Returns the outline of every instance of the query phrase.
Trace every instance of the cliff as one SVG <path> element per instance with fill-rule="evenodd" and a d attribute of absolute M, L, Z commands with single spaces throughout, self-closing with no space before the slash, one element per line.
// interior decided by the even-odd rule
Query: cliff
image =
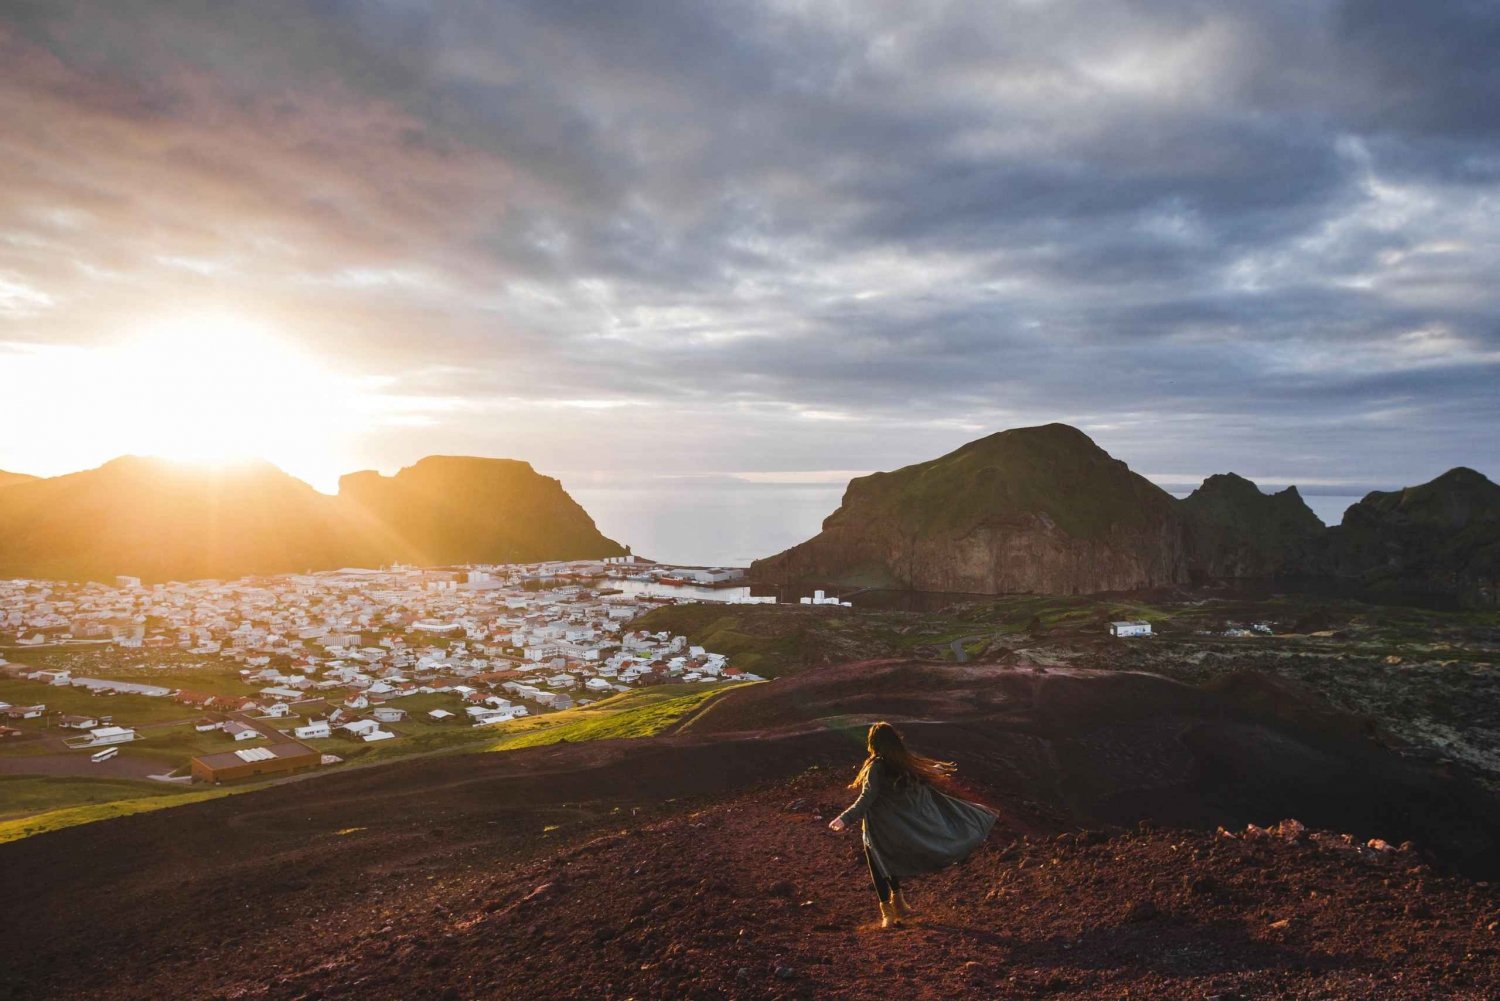
<path fill-rule="evenodd" d="M 1207 578 L 1262 578 L 1301 573 L 1326 530 L 1320 519 L 1312 512 L 1293 485 L 1275 494 L 1265 494 L 1250 480 L 1232 473 L 1213 475 L 1179 505 L 1187 518 L 1195 572 Z"/>
<path fill-rule="evenodd" d="M 625 548 L 601 535 L 589 514 L 568 495 L 558 480 L 537 474 L 528 463 L 516 460 L 432 455 L 388 478 L 370 470 L 341 478 L 338 502 L 374 562 L 407 562 L 422 565 L 476 562 L 526 562 L 624 555 Z"/>
<path fill-rule="evenodd" d="M 377 566 L 397 561 L 425 564 L 564 559 L 620 554 L 624 549 L 598 532 L 591 519 L 552 478 L 540 476 L 526 462 L 434 456 L 389 478 L 370 472 L 347 477 L 339 497 L 330 497 L 264 462 L 210 468 L 149 458 L 123 457 L 92 470 L 52 478 L 9 481 L 0 487 L 0 576 L 108 580 L 122 573 L 153 581 L 232 577 L 336 568 L 347 565 Z"/>
<path fill-rule="evenodd" d="M 121 573 L 152 580 L 237 576 L 335 565 L 350 540 L 326 498 L 304 483 L 263 462 L 211 468 L 127 455 L 93 470 L 11 484 L 0 490 L 0 575 L 108 579 Z"/>
<path fill-rule="evenodd" d="M 1456 595 L 1469 604 L 1492 608 L 1500 599 L 1500 486 L 1473 469 L 1458 466 L 1427 483 L 1389 492 L 1372 492 L 1346 511 L 1342 524 L 1331 529 L 1314 571 L 1357 582 L 1374 590 L 1423 591 Z"/>
<path fill-rule="evenodd" d="M 1489 607 L 1500 601 L 1500 487 L 1472 469 L 1457 468 L 1421 486 L 1370 494 L 1346 513 L 1342 526 L 1326 529 L 1293 486 L 1271 495 L 1234 473 L 1212 475 L 1185 500 L 1176 500 L 1108 455 L 1083 433 L 1061 423 L 999 432 L 935 460 L 855 479 L 817 537 L 752 565 L 751 576 L 764 583 L 889 587 L 941 592 L 1074 594 L 1233 579 L 1317 579 L 1372 592 L 1451 595 L 1470 605 Z"/>
<path fill-rule="evenodd" d="M 852 480 L 839 509 L 827 518 L 819 536 L 751 566 L 753 578 L 778 583 L 809 581 L 975 593 L 1041 592 L 1070 594 L 1186 583 L 1189 578 L 1187 529 L 1172 497 L 1107 454 L 1083 433 L 1062 423 L 1000 432 L 969 444 L 935 460 Z"/>

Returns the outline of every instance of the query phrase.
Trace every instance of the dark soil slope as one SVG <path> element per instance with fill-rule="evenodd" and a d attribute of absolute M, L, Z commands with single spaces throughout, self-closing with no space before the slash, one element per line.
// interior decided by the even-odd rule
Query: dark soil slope
<path fill-rule="evenodd" d="M 1282 724 L 1251 705 L 1144 676 L 875 662 L 734 691 L 675 735 L 488 755 L 433 758 L 300 781 L 235 797 L 56 832 L 0 847 L 10 906 L 0 930 L 0 997 L 124 998 L 894 997 L 1009 996 L 1116 997 L 1491 997 L 1500 984 L 1493 931 L 1500 902 L 1487 886 L 1429 868 L 1426 851 L 1471 870 L 1493 854 L 1496 828 L 1487 802 L 1465 787 L 1318 721 Z M 959 759 L 967 789 L 1003 813 L 992 843 L 965 866 L 919 882 L 914 894 L 929 921 L 892 937 L 868 926 L 873 911 L 854 836 L 834 837 L 823 825 L 851 794 L 843 788 L 858 757 L 858 723 L 873 715 L 897 719 L 923 750 Z M 1286 815 L 1355 834 L 1355 838 L 1231 838 L 1213 833 L 1213 824 L 1271 823 Z M 1420 835 L 1418 850 L 1356 850 L 1366 838 Z M 1171 828 L 1136 831 L 1134 821 L 1154 816 Z"/>

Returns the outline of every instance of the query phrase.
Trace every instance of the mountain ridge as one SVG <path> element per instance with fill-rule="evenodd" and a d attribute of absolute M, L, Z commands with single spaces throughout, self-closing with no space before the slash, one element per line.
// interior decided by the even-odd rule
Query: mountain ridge
<path fill-rule="evenodd" d="M 1443 594 L 1480 608 L 1496 604 L 1500 577 L 1500 487 L 1469 467 L 1456 467 L 1426 483 L 1392 492 L 1374 491 L 1347 510 L 1342 526 L 1324 527 L 1294 485 L 1270 494 L 1233 472 L 1210 476 L 1186 499 L 1173 498 L 1069 425 L 1051 424 L 989 434 L 935 459 L 852 479 L 839 507 L 825 519 L 821 533 L 780 553 L 755 561 L 750 575 L 765 584 L 903 587 L 920 591 L 1075 594 L 1238 580 L 1311 578 L 1387 591 Z"/>
<path fill-rule="evenodd" d="M 516 562 L 623 555 L 625 548 L 600 534 L 592 519 L 553 478 L 542 476 L 523 460 L 431 456 L 386 478 L 376 473 L 350 475 L 351 490 L 328 496 L 263 460 L 209 468 L 155 457 L 124 455 L 94 469 L 0 484 L 0 575 L 107 580 L 123 574 L 151 581 L 216 578 L 410 562 L 426 565 L 475 562 Z"/>

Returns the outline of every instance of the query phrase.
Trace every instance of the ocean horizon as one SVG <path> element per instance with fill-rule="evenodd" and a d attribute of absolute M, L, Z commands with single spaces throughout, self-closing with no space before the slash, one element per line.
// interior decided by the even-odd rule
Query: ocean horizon
<path fill-rule="evenodd" d="M 603 534 L 630 547 L 635 554 L 658 561 L 682 565 L 743 567 L 809 539 L 820 531 L 823 520 L 841 504 L 845 483 L 761 483 L 714 478 L 700 483 L 665 477 L 660 482 L 636 481 L 627 484 L 568 487 L 569 493 L 588 511 Z M 1345 510 L 1360 499 L 1360 495 L 1304 495 L 1305 502 L 1326 525 L 1340 524 Z M 1190 491 L 1172 492 L 1176 498 L 1186 497 Z"/>

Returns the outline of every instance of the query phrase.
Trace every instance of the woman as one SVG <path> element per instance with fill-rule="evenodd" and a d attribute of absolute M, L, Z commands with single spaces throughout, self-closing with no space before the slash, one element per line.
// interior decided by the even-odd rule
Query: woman
<path fill-rule="evenodd" d="M 901 891 L 900 879 L 932 872 L 967 858 L 986 838 L 998 816 L 986 807 L 944 794 L 932 784 L 953 774 L 956 765 L 910 753 L 896 729 L 887 722 L 872 724 L 867 737 L 868 755 L 850 787 L 862 789 L 856 801 L 828 825 L 836 833 L 857 821 L 863 821 L 863 846 L 879 903 L 882 928 L 900 927 L 911 911 Z"/>

